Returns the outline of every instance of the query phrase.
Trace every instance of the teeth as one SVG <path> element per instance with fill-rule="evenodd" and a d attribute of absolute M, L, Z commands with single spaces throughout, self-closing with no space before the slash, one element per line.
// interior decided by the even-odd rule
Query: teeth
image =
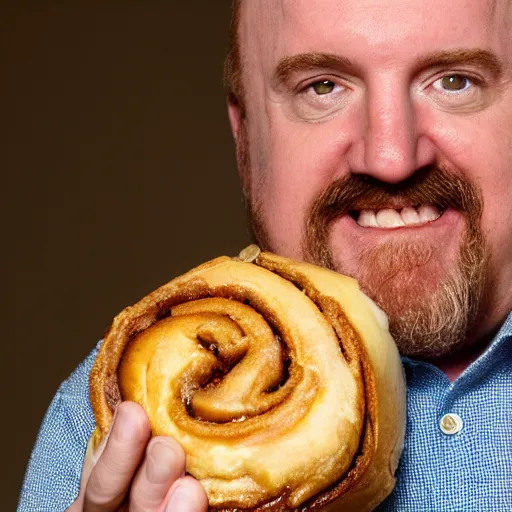
<path fill-rule="evenodd" d="M 358 224 L 363 227 L 379 227 L 379 225 L 377 221 L 375 213 L 371 210 L 362 210 L 360 213 L 358 220 Z"/>
<path fill-rule="evenodd" d="M 441 215 L 440 211 L 434 206 L 428 205 L 424 206 L 422 206 L 418 209 L 418 213 L 421 221 L 424 222 L 428 222 L 433 221 L 439 218 Z"/>
<path fill-rule="evenodd" d="M 393 228 L 405 226 L 405 224 L 400 214 L 396 210 L 392 209 L 384 209 L 378 211 L 376 215 L 377 222 L 380 227 L 389 228 Z"/>
<path fill-rule="evenodd" d="M 412 225 L 421 223 L 420 217 L 416 209 L 411 207 L 406 207 L 402 209 L 400 213 L 402 218 L 407 225 Z"/>
<path fill-rule="evenodd" d="M 371 210 L 362 210 L 359 215 L 357 222 L 361 227 L 371 227 L 392 228 L 419 225 L 434 221 L 440 217 L 441 213 L 435 206 L 429 205 L 422 205 L 417 210 L 412 207 L 404 207 L 399 213 L 396 209 L 386 208 L 375 212 Z"/>

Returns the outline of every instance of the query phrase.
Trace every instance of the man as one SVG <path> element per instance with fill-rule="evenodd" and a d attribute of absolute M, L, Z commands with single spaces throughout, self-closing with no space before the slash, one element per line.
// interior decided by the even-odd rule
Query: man
<path fill-rule="evenodd" d="M 512 510 L 512 316 L 512 216 L 512 3 L 508 0 L 430 0 L 243 0 L 234 4 L 234 39 L 228 61 L 229 115 L 236 143 L 240 174 L 257 241 L 264 247 L 293 258 L 309 260 L 357 277 L 363 287 L 389 314 L 393 333 L 403 355 L 409 389 L 406 444 L 394 493 L 382 506 L 383 510 L 487 511 Z M 150 438 L 147 417 L 137 405 L 126 402 L 119 407 L 109 441 L 94 469 L 84 468 L 81 494 L 69 510 L 116 511 L 124 501 L 132 510 L 200 511 L 206 509 L 206 497 L 199 483 L 184 474 L 184 453 L 172 439 Z M 60 510 L 74 501 L 79 485 L 81 458 L 93 424 L 87 398 L 87 376 L 93 353 L 56 397 L 43 426 L 22 493 L 21 510 Z"/>

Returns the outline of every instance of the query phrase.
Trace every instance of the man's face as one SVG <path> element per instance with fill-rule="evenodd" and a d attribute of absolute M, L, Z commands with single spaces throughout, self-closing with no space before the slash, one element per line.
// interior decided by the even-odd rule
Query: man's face
<path fill-rule="evenodd" d="M 467 339 L 466 330 L 473 326 L 473 337 L 486 336 L 511 309 L 512 259 L 512 5 L 511 1 L 423 0 L 260 0 L 243 3 L 240 30 L 245 106 L 245 117 L 232 105 L 230 115 L 238 142 L 240 173 L 260 242 L 275 252 L 294 258 L 313 260 L 359 279 L 363 288 L 389 313 L 402 352 L 433 357 L 449 352 Z"/>

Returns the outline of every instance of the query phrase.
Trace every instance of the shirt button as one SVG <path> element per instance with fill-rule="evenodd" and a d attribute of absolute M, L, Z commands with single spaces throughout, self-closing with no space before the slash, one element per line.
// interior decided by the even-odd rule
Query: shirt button
<path fill-rule="evenodd" d="M 458 414 L 452 413 L 448 413 L 443 416 L 440 421 L 440 428 L 443 433 L 447 435 L 453 435 L 458 433 L 462 430 L 463 424 L 462 420 Z"/>

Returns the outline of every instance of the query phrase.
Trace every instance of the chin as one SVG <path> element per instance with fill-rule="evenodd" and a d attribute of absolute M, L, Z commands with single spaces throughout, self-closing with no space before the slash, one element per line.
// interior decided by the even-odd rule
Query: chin
<path fill-rule="evenodd" d="M 479 271 L 479 265 L 467 265 L 466 257 L 453 258 L 440 254 L 438 249 L 429 244 L 398 244 L 392 243 L 366 251 L 357 258 L 358 265 L 343 265 L 341 261 L 335 262 L 336 269 L 341 273 L 346 273 L 358 279 L 362 290 L 370 296 L 388 315 L 390 322 L 390 330 L 402 355 L 433 360 L 453 353 L 465 345 L 468 331 L 474 324 L 481 299 L 483 287 L 483 272 Z"/>

